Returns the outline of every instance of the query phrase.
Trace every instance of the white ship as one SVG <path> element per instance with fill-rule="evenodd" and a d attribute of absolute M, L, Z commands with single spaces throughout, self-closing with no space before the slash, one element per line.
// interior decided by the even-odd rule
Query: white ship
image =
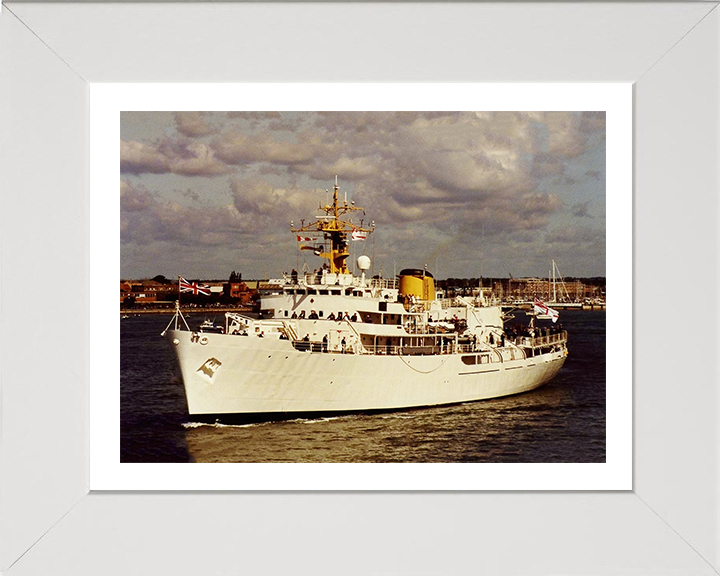
<path fill-rule="evenodd" d="M 555 327 L 505 331 L 501 306 L 491 305 L 484 293 L 472 298 L 443 299 L 436 294 L 433 276 L 424 269 L 404 269 L 397 279 L 366 278 L 371 263 L 367 255 L 357 258 L 361 276 L 352 275 L 347 265 L 350 239 L 370 235 L 375 228 L 352 223 L 352 213 L 363 209 L 339 200 L 336 181 L 332 203 L 322 207 L 316 221 L 292 230 L 300 241 L 316 242 L 307 248 L 328 262 L 316 273 L 285 274 L 273 292 L 262 297 L 260 318 L 226 312 L 225 325 L 212 332 L 190 329 L 179 308 L 165 333 L 176 353 L 184 383 L 189 413 L 195 420 L 210 422 L 253 421 L 346 413 L 384 411 L 467 402 L 531 391 L 554 378 L 567 358 L 567 332 Z"/>

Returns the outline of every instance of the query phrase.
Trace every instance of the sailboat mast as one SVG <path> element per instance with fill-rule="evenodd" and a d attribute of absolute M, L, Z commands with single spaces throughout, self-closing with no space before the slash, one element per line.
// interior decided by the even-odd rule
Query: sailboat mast
<path fill-rule="evenodd" d="M 551 289 L 551 271 L 548 271 L 548 288 L 547 295 L 545 299 L 549 302 L 550 301 Z"/>

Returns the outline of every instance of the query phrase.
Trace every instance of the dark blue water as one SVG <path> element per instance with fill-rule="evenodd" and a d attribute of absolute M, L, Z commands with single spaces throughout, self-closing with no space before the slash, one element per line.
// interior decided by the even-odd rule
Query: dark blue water
<path fill-rule="evenodd" d="M 159 335 L 170 319 L 165 315 L 148 315 L 121 320 L 121 462 L 562 462 L 604 462 L 606 457 L 605 332 L 605 311 L 562 311 L 560 320 L 569 334 L 569 358 L 556 378 L 538 390 L 520 395 L 459 405 L 375 415 L 361 415 L 236 426 L 194 425 L 187 413 L 183 387 L 168 343 Z M 523 314 L 516 314 L 518 321 L 524 321 Z"/>

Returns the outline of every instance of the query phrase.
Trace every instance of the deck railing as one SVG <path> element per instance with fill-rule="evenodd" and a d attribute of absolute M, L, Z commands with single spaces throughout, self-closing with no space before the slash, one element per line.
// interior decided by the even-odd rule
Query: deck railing
<path fill-rule="evenodd" d="M 361 279 L 350 275 L 345 275 L 317 272 L 311 273 L 299 274 L 296 282 L 296 277 L 288 274 L 284 275 L 283 279 L 276 281 L 279 287 L 286 285 L 294 285 L 298 283 L 308 286 L 315 286 L 327 284 L 343 287 L 362 287 Z M 398 289 L 398 281 L 394 279 L 378 278 L 372 278 L 365 281 L 367 286 L 379 289 Z"/>
<path fill-rule="evenodd" d="M 515 343 L 519 345 L 527 346 L 536 348 L 549 346 L 553 344 L 563 343 L 567 341 L 567 331 L 562 331 L 557 333 L 541 336 L 532 337 L 528 336 L 520 336 L 515 339 Z"/>
<path fill-rule="evenodd" d="M 370 280 L 371 287 L 375 288 L 386 289 L 394 289 L 398 287 L 398 283 L 397 280 L 392 279 L 374 278 Z"/>
<path fill-rule="evenodd" d="M 331 347 L 326 343 L 296 340 L 292 342 L 294 347 L 301 351 L 373 355 L 442 355 L 458 353 L 465 354 L 489 355 L 490 362 L 504 362 L 521 359 L 528 358 L 527 348 L 542 348 L 567 341 L 567 333 L 563 331 L 558 333 L 534 338 L 528 337 L 518 337 L 514 341 L 508 338 L 504 347 L 495 348 L 479 347 L 474 343 L 462 344 L 456 344 L 454 340 L 423 346 L 399 346 L 378 344 L 374 345 L 361 345 L 357 342 L 348 344 L 344 350 Z"/>

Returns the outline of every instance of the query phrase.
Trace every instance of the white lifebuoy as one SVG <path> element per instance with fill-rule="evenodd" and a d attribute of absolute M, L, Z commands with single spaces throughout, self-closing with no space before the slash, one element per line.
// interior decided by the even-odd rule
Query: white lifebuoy
<path fill-rule="evenodd" d="M 206 345 L 208 342 L 208 338 L 205 336 L 203 336 L 200 340 L 200 344 L 202 345 Z"/>

